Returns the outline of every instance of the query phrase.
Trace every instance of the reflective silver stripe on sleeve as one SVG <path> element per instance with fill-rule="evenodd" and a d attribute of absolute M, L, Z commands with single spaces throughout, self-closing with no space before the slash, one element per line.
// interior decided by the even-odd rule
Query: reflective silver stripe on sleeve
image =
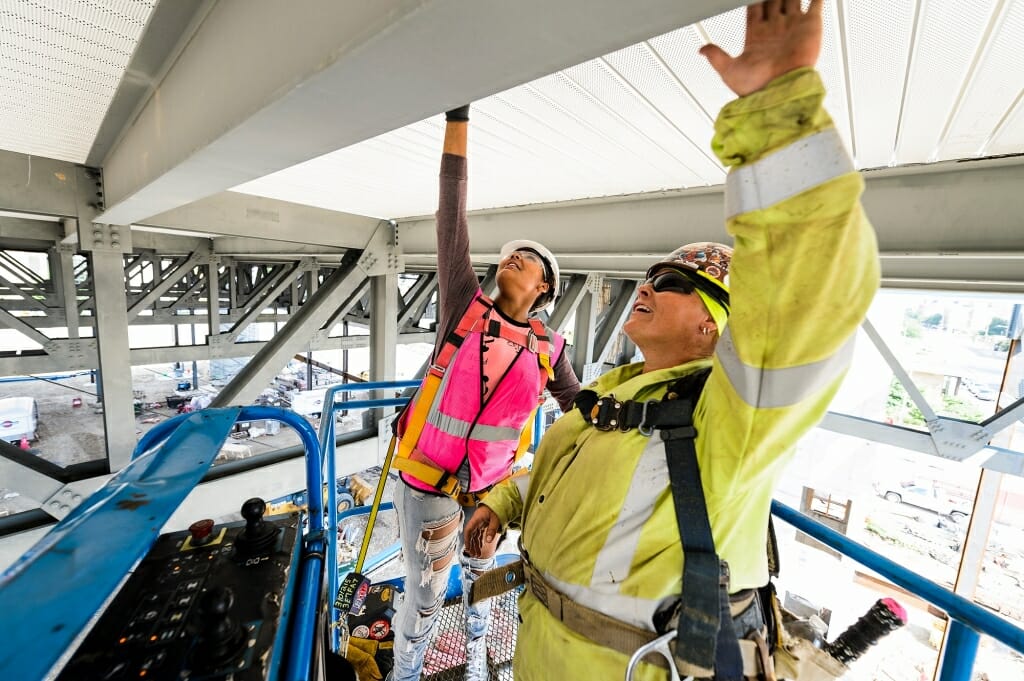
<path fill-rule="evenodd" d="M 855 336 L 851 337 L 829 357 L 819 361 L 787 368 L 771 369 L 749 366 L 739 359 L 728 325 L 718 343 L 715 354 L 735 391 L 746 403 L 756 408 L 775 408 L 791 406 L 824 389 L 840 376 L 852 360 Z"/>
<path fill-rule="evenodd" d="M 651 627 L 651 618 L 659 602 L 625 596 L 619 593 L 620 584 L 628 577 L 638 546 L 643 526 L 650 520 L 655 502 L 669 484 L 664 441 L 656 435 L 649 438 L 635 468 L 630 485 L 616 520 L 596 558 L 589 589 L 570 585 L 566 595 L 589 607 L 599 610 L 636 626 L 647 629 Z"/>
<path fill-rule="evenodd" d="M 725 199 L 727 219 L 746 212 L 767 208 L 837 177 L 855 171 L 854 166 L 837 131 L 833 127 L 798 140 L 752 164 L 732 169 L 728 174 Z"/>

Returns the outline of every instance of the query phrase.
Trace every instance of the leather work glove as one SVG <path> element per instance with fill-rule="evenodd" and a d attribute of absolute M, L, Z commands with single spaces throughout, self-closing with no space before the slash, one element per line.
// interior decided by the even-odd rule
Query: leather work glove
<path fill-rule="evenodd" d="M 393 647 L 393 641 L 379 642 L 374 640 L 350 637 L 345 657 L 355 670 L 360 681 L 383 681 L 383 672 L 380 668 L 376 656 L 380 649 L 387 649 Z"/>
<path fill-rule="evenodd" d="M 470 104 L 464 105 L 446 112 L 445 116 L 447 122 L 468 122 L 469 118 L 469 112 Z"/>

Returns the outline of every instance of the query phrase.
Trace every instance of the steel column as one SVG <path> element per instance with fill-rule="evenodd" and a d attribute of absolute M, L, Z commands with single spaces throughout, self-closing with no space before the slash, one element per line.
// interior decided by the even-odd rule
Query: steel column
<path fill-rule="evenodd" d="M 371 277 L 370 381 L 394 381 L 397 367 L 398 311 L 398 273 L 391 272 Z M 371 417 L 376 421 L 394 412 L 394 408 L 371 409 Z M 394 396 L 379 390 L 372 395 L 376 400 Z"/>
<path fill-rule="evenodd" d="M 619 284 L 617 294 L 605 311 L 598 331 L 594 356 L 592 362 L 600 364 L 604 363 L 626 318 L 630 312 L 630 305 L 634 298 L 638 286 L 638 282 L 624 280 Z"/>
<path fill-rule="evenodd" d="M 108 461 L 112 471 L 120 470 L 128 463 L 135 444 L 135 427 L 127 311 L 122 266 L 123 259 L 121 251 L 105 250 L 94 250 L 91 255 L 96 304 L 96 326 L 98 357 L 103 384 L 104 420 Z"/>
<path fill-rule="evenodd" d="M 574 336 L 574 350 L 572 360 L 573 369 L 582 382 L 586 383 L 596 377 L 595 371 L 591 367 L 593 360 L 597 326 L 600 284 L 599 280 L 594 282 L 581 299 L 576 309 Z"/>
<path fill-rule="evenodd" d="M 57 247 L 59 255 L 58 263 L 59 282 L 55 275 L 54 288 L 62 292 L 62 300 L 67 330 L 69 339 L 76 339 L 80 337 L 80 330 L 77 294 L 77 285 L 75 279 L 73 258 L 75 251 L 73 245 L 61 243 Z"/>

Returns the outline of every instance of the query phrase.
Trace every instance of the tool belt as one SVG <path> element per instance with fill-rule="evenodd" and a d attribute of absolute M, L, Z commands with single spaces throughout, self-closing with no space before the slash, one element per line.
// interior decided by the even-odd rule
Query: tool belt
<path fill-rule="evenodd" d="M 533 596 L 546 607 L 551 614 L 570 630 L 596 644 L 616 651 L 628 657 L 641 647 L 659 636 L 658 632 L 637 627 L 574 601 L 549 584 L 538 571 L 524 559 L 483 573 L 472 586 L 469 599 L 471 604 L 499 595 L 525 584 Z M 760 644 L 754 637 L 739 640 L 745 676 L 758 679 L 763 657 L 768 651 L 759 649 L 764 643 L 764 618 L 755 590 L 744 590 L 730 597 L 730 609 L 736 630 L 760 634 Z M 676 665 L 680 675 L 698 678 L 711 677 L 712 671 L 691 665 L 684 666 Z M 667 661 L 659 656 L 652 656 L 646 662 L 667 670 Z"/>

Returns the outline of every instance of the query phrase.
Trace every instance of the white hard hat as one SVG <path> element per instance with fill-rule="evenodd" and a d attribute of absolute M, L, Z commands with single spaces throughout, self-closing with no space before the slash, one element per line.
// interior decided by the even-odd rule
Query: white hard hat
<path fill-rule="evenodd" d="M 502 260 L 515 251 L 525 249 L 534 250 L 545 262 L 547 266 L 545 281 L 549 284 L 549 290 L 546 294 L 539 297 L 534 310 L 549 308 L 558 296 L 560 279 L 560 271 L 557 261 L 551 251 L 538 242 L 530 240 L 514 240 L 505 243 L 501 248 L 498 260 Z M 550 280 L 546 276 L 550 274 Z"/>

